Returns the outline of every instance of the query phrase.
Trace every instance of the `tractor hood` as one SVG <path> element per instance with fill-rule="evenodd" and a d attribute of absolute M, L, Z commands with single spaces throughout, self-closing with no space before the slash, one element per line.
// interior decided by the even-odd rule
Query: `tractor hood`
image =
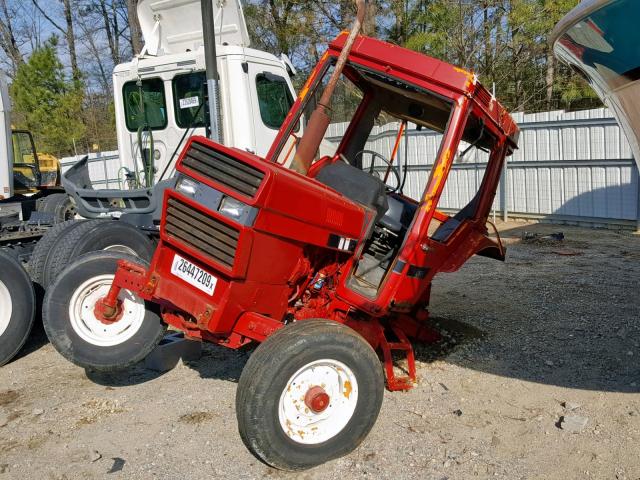
<path fill-rule="evenodd" d="M 203 38 L 201 8 L 201 0 L 140 0 L 137 9 L 140 24 L 145 43 L 142 54 L 154 56 L 179 53 L 196 50 L 203 46 Z M 213 2 L 214 21 L 217 44 L 249 47 L 250 41 L 242 8 L 239 0 L 209 0 Z"/>

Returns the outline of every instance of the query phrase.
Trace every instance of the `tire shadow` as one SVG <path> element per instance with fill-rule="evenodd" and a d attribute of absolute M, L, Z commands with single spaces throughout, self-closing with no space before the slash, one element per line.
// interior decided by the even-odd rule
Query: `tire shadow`
<path fill-rule="evenodd" d="M 234 383 L 238 382 L 243 369 L 254 347 L 249 347 L 238 350 L 233 350 L 212 344 L 202 343 L 202 355 L 199 360 L 189 361 L 183 361 L 184 366 L 197 372 L 202 379 L 214 379 L 228 381 Z M 127 369 L 111 372 L 104 372 L 85 369 L 85 374 L 89 380 L 102 386 L 117 388 L 144 384 L 155 380 L 169 373 L 171 370 L 160 372 L 147 368 L 144 361 Z"/>

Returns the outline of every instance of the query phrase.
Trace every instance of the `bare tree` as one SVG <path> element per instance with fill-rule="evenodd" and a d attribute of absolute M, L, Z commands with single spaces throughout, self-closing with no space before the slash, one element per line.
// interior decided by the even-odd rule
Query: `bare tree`
<path fill-rule="evenodd" d="M 12 64 L 13 70 L 15 70 L 18 66 L 24 62 L 24 58 L 19 48 L 14 32 L 12 20 L 13 15 L 9 11 L 6 0 L 0 0 L 0 11 L 1 15 L 0 20 L 0 46 L 5 53 L 9 58 Z"/>
<path fill-rule="evenodd" d="M 61 0 L 63 7 L 63 12 L 65 23 L 65 27 L 61 26 L 58 22 L 41 7 L 37 0 L 31 0 L 37 9 L 50 24 L 64 36 L 68 47 L 72 72 L 72 76 L 75 82 L 80 82 L 82 75 L 78 65 L 78 57 L 76 47 L 76 38 L 74 30 L 74 23 L 72 13 L 72 9 L 71 0 Z"/>
<path fill-rule="evenodd" d="M 137 8 L 138 0 L 127 0 L 128 22 L 130 33 L 130 40 L 132 49 L 134 54 L 139 54 L 143 47 L 142 38 L 142 32 L 140 26 L 137 12 Z"/>

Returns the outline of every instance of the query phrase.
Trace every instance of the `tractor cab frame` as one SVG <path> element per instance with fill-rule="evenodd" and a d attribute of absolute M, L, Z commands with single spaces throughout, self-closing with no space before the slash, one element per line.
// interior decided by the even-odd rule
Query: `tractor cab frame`
<path fill-rule="evenodd" d="M 491 239 L 486 225 L 505 159 L 517 146 L 518 130 L 510 115 L 470 73 L 431 58 L 369 38 L 358 37 L 343 74 L 359 87 L 363 97 L 335 154 L 317 159 L 305 177 L 287 168 L 295 149 L 295 135 L 304 113 L 339 55 L 347 35 L 338 36 L 314 71 L 293 107 L 265 161 L 245 152 L 227 148 L 200 137 L 193 137 L 179 159 L 177 187 L 166 192 L 160 243 L 149 271 L 123 261 L 116 275 L 111 297 L 116 298 L 120 289 L 132 284 L 143 298 L 163 305 L 163 320 L 194 337 L 237 348 L 253 341 L 261 341 L 288 323 L 318 317 L 348 324 L 384 354 L 389 389 L 409 389 L 415 380 L 415 367 L 409 338 L 434 341 L 435 335 L 427 323 L 431 280 L 437 273 L 457 271 L 474 253 L 502 260 L 506 254 L 498 235 Z M 355 156 L 362 151 L 372 120 L 383 108 L 400 120 L 428 126 L 444 133 L 436 161 L 419 202 L 392 191 Z M 465 208 L 452 218 L 436 208 L 462 141 L 487 149 L 490 158 L 479 191 Z M 391 351 L 397 349 L 408 353 L 408 377 L 394 376 Z M 396 234 L 393 245 L 381 245 L 387 233 Z M 386 176 L 394 166 L 386 161 Z M 376 250 L 385 249 L 381 262 Z M 395 341 L 387 341 L 390 328 Z"/>
<path fill-rule="evenodd" d="M 506 253 L 497 233 L 490 237 L 487 222 L 505 160 L 517 147 L 518 128 L 508 113 L 469 72 L 420 54 L 361 35 L 347 49 L 348 35 L 343 33 L 330 45 L 290 111 L 266 159 L 198 137 L 192 137 L 178 159 L 176 187 L 165 190 L 159 243 L 150 266 L 106 252 L 94 254 L 71 265 L 47 294 L 43 315 L 49 337 L 60 353 L 81 366 L 104 369 L 127 365 L 144 357 L 162 337 L 151 325 L 167 324 L 199 339 L 236 349 L 251 343 L 261 343 L 242 374 L 237 399 L 238 420 L 245 445 L 266 462 L 282 468 L 302 469 L 350 451 L 366 435 L 380 407 L 375 350 L 383 356 L 388 389 L 409 390 L 417 379 L 411 341 L 436 341 L 439 336 L 427 322 L 431 283 L 436 273 L 457 271 L 474 253 L 503 261 Z M 420 199 L 402 193 L 410 166 L 371 150 L 370 132 L 384 118 L 397 123 L 396 148 L 409 128 L 429 128 L 441 135 L 435 159 Z M 451 216 L 437 208 L 452 166 L 472 147 L 486 154 L 486 170 L 466 208 Z M 310 113 L 329 84 L 345 102 L 321 105 L 343 123 L 344 133 L 330 154 L 319 148 L 327 126 L 319 130 Z M 394 353 L 404 353 L 408 362 L 402 377 L 394 373 Z M 303 162 L 298 161 L 310 144 L 316 153 Z M 369 416 L 365 423 L 347 424 L 360 415 Z M 302 140 L 296 134 L 311 117 Z M 344 84 L 336 87 L 336 69 Z"/>

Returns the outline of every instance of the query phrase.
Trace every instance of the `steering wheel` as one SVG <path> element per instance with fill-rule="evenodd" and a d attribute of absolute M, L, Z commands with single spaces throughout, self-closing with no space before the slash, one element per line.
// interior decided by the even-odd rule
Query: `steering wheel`
<path fill-rule="evenodd" d="M 397 191 L 400 187 L 401 183 L 401 179 L 400 174 L 396 166 L 391 163 L 388 159 L 381 154 L 375 151 L 365 149 L 357 153 L 354 157 L 354 161 L 366 154 L 372 155 L 371 163 L 367 171 L 373 176 L 375 176 L 381 180 L 383 180 L 382 176 L 380 171 L 375 170 L 376 157 L 384 162 L 390 169 L 394 176 L 396 180 L 397 185 L 395 187 L 391 187 L 385 184 L 385 187 L 388 193 L 393 193 Z"/>

